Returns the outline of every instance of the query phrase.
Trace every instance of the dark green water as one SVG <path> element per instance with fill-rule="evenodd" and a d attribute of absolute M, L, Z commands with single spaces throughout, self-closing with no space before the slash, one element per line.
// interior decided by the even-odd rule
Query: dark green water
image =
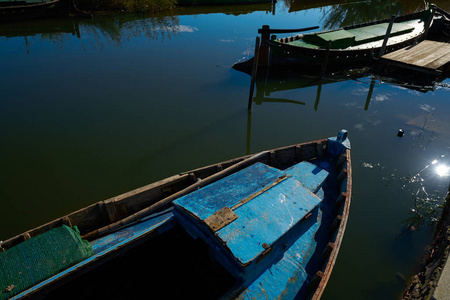
<path fill-rule="evenodd" d="M 353 177 L 353 197 L 347 229 L 337 262 L 323 299 L 397 299 L 405 287 L 405 280 L 419 269 L 421 257 L 432 236 L 433 211 L 444 200 L 450 177 L 436 175 L 435 166 L 450 163 L 450 80 L 439 82 L 434 90 L 423 93 L 377 80 L 368 102 L 371 77 L 340 81 L 332 80 L 319 88 L 315 80 L 308 88 L 300 78 L 283 82 L 288 88 L 281 91 L 280 80 L 269 81 L 265 91 L 272 100 L 256 101 L 250 116 L 247 111 L 250 77 L 230 68 L 233 63 L 252 55 L 257 28 L 267 23 L 274 28 L 297 28 L 318 25 L 322 28 L 335 27 L 407 13 L 423 5 L 420 1 L 406 3 L 373 1 L 318 8 L 312 3 L 277 3 L 274 12 L 269 5 L 178 10 L 174 16 L 155 17 L 133 16 L 98 16 L 91 21 L 53 20 L 0 26 L 0 194 L 0 241 L 80 208 L 177 173 L 248 153 L 335 135 L 342 128 L 348 129 L 352 143 Z M 396 136 L 399 127 L 406 131 L 402 139 Z M 274 101 L 274 97 L 298 102 Z M 438 163 L 423 168 L 439 157 Z M 448 10 L 443 0 L 438 5 Z"/>

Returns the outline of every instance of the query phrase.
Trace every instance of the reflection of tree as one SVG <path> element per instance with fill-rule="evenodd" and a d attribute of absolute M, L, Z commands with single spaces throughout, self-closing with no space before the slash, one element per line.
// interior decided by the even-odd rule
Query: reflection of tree
<path fill-rule="evenodd" d="M 94 48 L 98 47 L 103 48 L 106 44 L 112 46 L 120 46 L 122 42 L 127 41 L 134 37 L 145 37 L 151 40 L 160 40 L 169 39 L 174 36 L 180 31 L 179 16 L 146 17 L 142 15 L 130 15 L 123 15 L 96 16 L 94 20 L 60 19 L 39 20 L 32 23 L 18 23 L 13 26 L 9 24 L 0 24 L 0 37 L 24 37 L 26 51 L 30 53 L 31 47 L 36 40 L 49 41 L 53 44 L 61 48 L 74 36 L 82 37 L 85 40 Z"/>
<path fill-rule="evenodd" d="M 118 46 L 124 41 L 130 40 L 131 38 L 144 36 L 152 40 L 163 40 L 166 38 L 170 38 L 178 33 L 179 29 L 179 18 L 176 16 L 137 18 L 133 15 L 125 15 L 121 16 L 111 16 L 100 18 L 96 18 L 96 22 L 87 22 L 80 25 L 82 34 L 87 36 L 92 46 L 98 45 L 103 48 L 105 40 L 109 45 Z"/>
<path fill-rule="evenodd" d="M 86 11 L 98 12 L 101 11 L 123 11 L 127 12 L 148 13 L 154 13 L 171 10 L 176 6 L 177 0 L 75 0 L 76 4 L 79 9 Z"/>
<path fill-rule="evenodd" d="M 371 1 L 365 1 L 327 7 L 322 8 L 323 14 L 324 15 L 323 24 L 324 28 L 331 29 L 356 24 L 374 21 L 388 18 L 393 15 L 404 15 L 404 10 L 402 5 L 396 1 L 392 0 L 373 0 Z"/>

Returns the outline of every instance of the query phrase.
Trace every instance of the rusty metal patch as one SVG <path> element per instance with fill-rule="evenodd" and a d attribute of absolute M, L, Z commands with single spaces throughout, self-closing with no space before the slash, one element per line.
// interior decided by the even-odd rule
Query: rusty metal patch
<path fill-rule="evenodd" d="M 238 216 L 227 206 L 219 210 L 212 215 L 205 219 L 204 222 L 215 232 L 226 226 L 238 218 Z"/>

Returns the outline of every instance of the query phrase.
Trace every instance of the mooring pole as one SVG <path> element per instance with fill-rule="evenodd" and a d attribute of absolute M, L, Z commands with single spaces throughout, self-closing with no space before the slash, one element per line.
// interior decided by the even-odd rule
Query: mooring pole
<path fill-rule="evenodd" d="M 332 41 L 333 40 L 329 40 L 327 43 L 326 53 L 325 54 L 324 61 L 323 61 L 320 75 L 320 79 L 322 79 L 325 73 L 327 64 L 328 63 L 330 48 Z"/>
<path fill-rule="evenodd" d="M 385 36 L 383 43 L 378 56 L 378 59 L 382 58 L 381 57 L 385 52 L 388 40 L 392 29 L 395 18 L 395 16 L 392 16 L 389 23 Z"/>
<path fill-rule="evenodd" d="M 250 87 L 249 97 L 248 106 L 248 110 L 252 110 L 253 98 L 254 88 L 257 71 L 259 60 L 259 59 L 260 37 L 258 35 L 256 38 L 255 46 L 255 50 L 252 68 L 251 82 Z"/>
<path fill-rule="evenodd" d="M 270 47 L 268 43 L 266 42 L 270 40 L 270 26 L 268 25 L 263 25 L 261 29 L 257 32 L 261 34 L 261 41 L 259 59 L 259 64 L 263 67 L 268 67 L 269 57 L 269 51 Z"/>

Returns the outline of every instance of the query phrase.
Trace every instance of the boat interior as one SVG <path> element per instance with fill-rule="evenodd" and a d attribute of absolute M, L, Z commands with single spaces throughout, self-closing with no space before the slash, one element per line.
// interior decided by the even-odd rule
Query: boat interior
<path fill-rule="evenodd" d="M 325 49 L 330 41 L 330 49 L 362 49 L 365 47 L 372 47 L 382 43 L 385 37 L 388 25 L 388 23 L 380 23 L 371 25 L 344 29 L 338 29 L 330 31 L 306 34 L 297 36 L 292 39 L 287 38 L 283 39 L 280 39 L 281 42 L 296 46 L 318 49 Z M 395 23 L 393 25 L 390 36 L 390 43 L 399 42 L 415 36 L 419 36 L 424 30 L 424 21 L 420 19 L 416 19 Z"/>
<path fill-rule="evenodd" d="M 46 299 L 81 299 L 88 296 L 102 299 L 140 297 L 149 293 L 167 299 L 178 299 L 190 296 L 203 299 L 229 298 L 243 293 L 251 297 L 262 297 L 268 284 L 275 292 L 286 287 L 287 283 L 294 278 L 298 281 L 295 292 L 306 295 L 313 289 L 308 284 L 315 273 L 324 263 L 323 253 L 334 231 L 330 231 L 336 212 L 334 203 L 337 197 L 336 172 L 328 159 L 318 159 L 311 162 L 303 162 L 285 170 L 280 170 L 258 163 L 228 177 L 175 201 L 173 207 L 152 215 L 138 223 L 91 242 L 94 252 L 99 255 L 137 233 L 153 228 L 154 236 L 143 244 L 127 252 L 126 256 L 118 257 L 72 281 L 47 295 Z M 203 218 L 224 204 L 232 210 L 224 213 L 221 209 L 214 220 Z M 294 197 L 297 192 L 301 197 L 289 202 L 285 197 L 279 198 L 287 189 L 292 190 L 292 184 L 296 191 L 286 195 Z M 229 188 L 238 182 L 247 183 L 234 190 Z M 295 177 L 311 177 L 299 183 Z M 257 178 L 254 185 L 248 183 L 250 177 Z M 236 219 L 229 220 L 230 214 L 236 214 Z M 213 229 L 219 223 L 220 229 Z M 281 278 L 278 283 L 274 278 Z M 281 271 L 287 275 L 280 276 Z"/>

